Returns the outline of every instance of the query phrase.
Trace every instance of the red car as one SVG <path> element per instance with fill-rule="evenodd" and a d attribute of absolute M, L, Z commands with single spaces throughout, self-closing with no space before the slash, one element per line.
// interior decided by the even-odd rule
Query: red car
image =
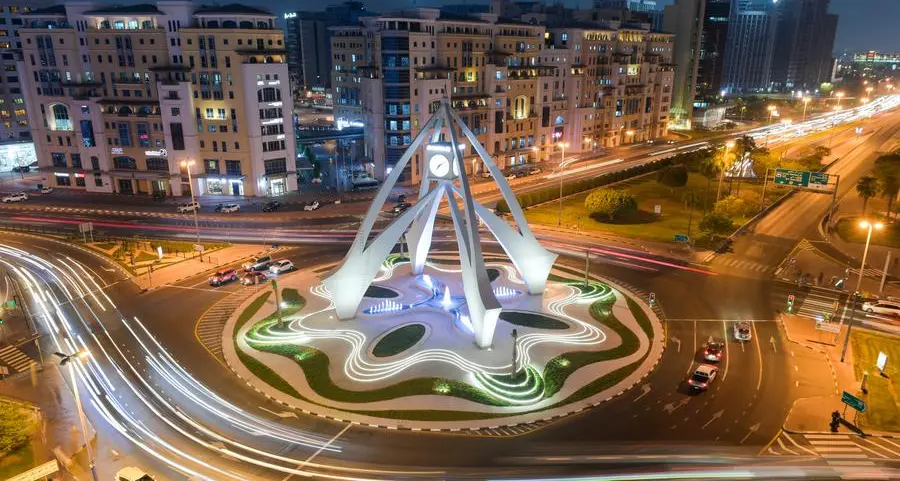
<path fill-rule="evenodd" d="M 268 277 L 266 272 L 256 271 L 247 271 L 240 279 L 241 284 L 246 286 L 255 285 L 266 282 Z"/>
<path fill-rule="evenodd" d="M 209 285 L 214 286 L 219 286 L 229 282 L 235 281 L 239 278 L 236 269 L 228 269 L 221 271 L 217 272 L 209 278 Z"/>

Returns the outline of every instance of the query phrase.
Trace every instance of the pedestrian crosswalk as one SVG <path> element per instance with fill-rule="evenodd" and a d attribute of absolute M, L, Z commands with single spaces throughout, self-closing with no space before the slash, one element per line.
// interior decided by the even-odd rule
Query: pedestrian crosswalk
<path fill-rule="evenodd" d="M 29 370 L 33 364 L 37 364 L 33 360 L 15 346 L 9 345 L 0 349 L 0 363 L 1 363 L 9 367 L 11 371 L 20 372 L 24 372 Z"/>
<path fill-rule="evenodd" d="M 784 312 L 787 308 L 788 297 L 793 294 L 794 300 L 791 313 L 799 316 L 817 320 L 822 320 L 832 316 L 835 322 L 840 320 L 848 297 L 848 293 L 811 286 L 798 286 L 793 283 L 779 282 L 773 292 L 773 307 Z"/>
<path fill-rule="evenodd" d="M 770 456 L 809 456 L 822 459 L 830 466 L 876 466 L 876 461 L 895 460 L 900 460 L 900 440 L 883 437 L 877 437 L 871 436 L 863 437 L 852 434 L 839 433 L 803 434 L 792 434 L 783 432 L 760 454 Z"/>
<path fill-rule="evenodd" d="M 248 287 L 239 289 L 214 305 L 202 315 L 195 328 L 195 335 L 202 345 L 218 360 L 224 361 L 223 355 L 222 338 L 225 324 L 238 307 L 252 295 L 259 292 L 259 288 Z"/>
<path fill-rule="evenodd" d="M 524 435 L 548 425 L 551 424 L 551 421 L 542 420 L 536 422 L 516 425 L 490 428 L 485 428 L 477 430 L 465 431 L 465 435 L 492 437 L 508 437 Z"/>
<path fill-rule="evenodd" d="M 884 272 L 882 270 L 873 268 L 867 268 L 863 270 L 864 277 L 869 277 L 880 278 Z M 849 271 L 852 276 L 859 276 L 859 269 L 855 269 L 851 268 Z"/>
<path fill-rule="evenodd" d="M 726 267 L 733 269 L 737 269 L 745 271 L 751 271 L 763 274 L 771 274 L 775 269 L 770 266 L 752 261 L 728 256 L 720 256 L 715 259 L 714 264 Z"/>

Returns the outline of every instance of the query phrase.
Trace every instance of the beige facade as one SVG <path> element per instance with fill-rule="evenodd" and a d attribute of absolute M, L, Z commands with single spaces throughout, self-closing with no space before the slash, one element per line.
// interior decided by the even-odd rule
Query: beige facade
<path fill-rule="evenodd" d="M 296 189 L 295 149 L 289 86 L 282 33 L 274 28 L 274 16 L 264 11 L 242 6 L 200 7 L 190 2 L 168 1 L 150 5 L 111 7 L 78 3 L 30 12 L 30 28 L 22 29 L 23 53 L 20 63 L 27 74 L 27 98 L 44 185 L 129 194 L 188 195 L 187 171 L 190 167 L 195 195 L 275 196 Z"/>
<path fill-rule="evenodd" d="M 551 29 L 484 14 L 474 17 L 449 16 L 434 9 L 416 8 L 399 13 L 363 19 L 363 26 L 335 28 L 332 40 L 336 120 L 365 123 L 366 153 L 378 176 L 385 176 L 427 119 L 433 102 L 446 97 L 500 166 L 507 169 L 529 169 L 545 161 L 559 162 L 562 142 L 567 144 L 566 156 L 666 136 L 672 77 L 671 36 L 638 29 L 609 30 L 574 28 Z M 402 178 L 408 182 L 417 182 L 421 174 L 421 152 L 416 155 Z M 483 171 L 471 149 L 466 150 L 467 170 L 478 175 Z M 340 98 L 355 99 L 342 104 Z"/>

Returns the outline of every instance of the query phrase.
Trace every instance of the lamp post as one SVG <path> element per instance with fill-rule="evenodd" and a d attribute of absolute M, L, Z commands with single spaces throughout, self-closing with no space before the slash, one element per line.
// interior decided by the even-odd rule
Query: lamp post
<path fill-rule="evenodd" d="M 195 163 L 193 160 L 182 160 L 180 164 L 187 172 L 189 180 L 189 189 L 192 205 L 195 201 L 193 190 L 193 186 L 191 168 Z M 195 227 L 196 237 L 196 244 L 200 245 L 199 228 L 197 214 L 197 208 L 192 209 Z"/>
<path fill-rule="evenodd" d="M 851 296 L 851 315 L 848 323 L 841 355 L 840 361 L 844 362 L 847 349 L 853 324 L 856 307 L 856 302 L 858 299 L 866 260 L 871 238 L 873 230 L 882 230 L 883 224 L 879 222 L 870 222 L 865 220 L 860 222 L 859 226 L 864 229 L 867 229 L 867 236 L 855 291 Z"/>
<path fill-rule="evenodd" d="M 777 109 L 778 108 L 774 105 L 768 105 L 767 107 L 768 113 L 769 111 L 768 118 L 768 124 L 771 124 L 773 116 Z"/>
<path fill-rule="evenodd" d="M 735 146 L 735 141 L 729 141 L 725 143 L 726 148 L 723 157 L 723 161 L 722 163 L 723 167 L 720 174 L 720 179 L 719 184 L 717 189 L 717 193 L 716 202 L 720 201 L 720 197 L 722 186 L 724 183 L 724 176 L 727 165 L 728 154 L 729 150 Z"/>
<path fill-rule="evenodd" d="M 803 113 L 803 121 L 805 121 L 807 117 L 807 109 L 809 102 L 810 104 L 811 98 L 809 97 L 804 97 L 802 101 L 803 101 L 804 106 Z"/>
<path fill-rule="evenodd" d="M 559 189 L 559 201 L 558 222 L 558 226 L 561 226 L 561 219 L 563 208 L 563 174 L 565 155 L 565 148 L 569 145 L 565 142 L 561 142 L 557 144 L 561 149 L 561 157 L 559 173 L 560 180 Z"/>
<path fill-rule="evenodd" d="M 627 140 L 626 144 L 627 143 L 631 143 L 633 142 L 633 138 L 635 134 L 635 131 L 630 129 L 625 132 L 625 133 Z"/>
<path fill-rule="evenodd" d="M 866 97 L 866 103 L 871 96 L 872 91 L 873 93 L 874 88 L 872 87 L 868 87 L 865 89 L 867 94 Z"/>
<path fill-rule="evenodd" d="M 530 149 L 534 152 L 535 160 L 535 164 L 538 164 L 540 161 L 540 153 L 541 149 L 537 146 L 534 146 Z"/>
<path fill-rule="evenodd" d="M 95 461 L 92 448 L 88 439 L 86 421 L 80 397 L 74 366 L 70 361 L 75 360 L 83 360 L 89 356 L 88 352 L 82 350 L 68 355 L 60 352 L 55 352 L 54 355 L 59 358 L 59 364 L 61 367 L 68 364 L 71 378 L 72 386 L 81 427 L 82 437 L 87 451 L 89 465 L 92 475 L 94 481 L 98 481 L 95 465 Z"/>
<path fill-rule="evenodd" d="M 842 92 L 838 92 L 835 94 L 837 99 L 837 107 L 840 107 L 841 100 L 844 96 L 845 95 L 844 92 L 840 91 Z"/>

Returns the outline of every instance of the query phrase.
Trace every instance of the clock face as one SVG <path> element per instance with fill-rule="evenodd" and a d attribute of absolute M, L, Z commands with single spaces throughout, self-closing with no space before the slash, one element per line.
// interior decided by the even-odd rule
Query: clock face
<path fill-rule="evenodd" d="M 432 176 L 442 178 L 447 177 L 451 169 L 451 162 L 447 157 L 441 154 L 434 154 L 429 161 L 429 169 Z"/>

